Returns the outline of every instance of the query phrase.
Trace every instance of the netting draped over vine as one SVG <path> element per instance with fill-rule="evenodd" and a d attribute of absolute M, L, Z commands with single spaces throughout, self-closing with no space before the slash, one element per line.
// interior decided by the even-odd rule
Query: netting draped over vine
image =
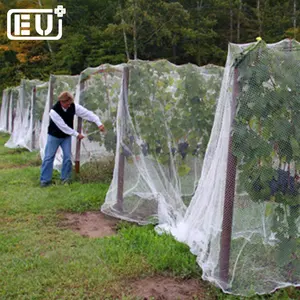
<path fill-rule="evenodd" d="M 81 141 L 80 158 L 80 164 L 93 159 L 98 159 L 106 157 L 113 157 L 116 147 L 116 118 L 120 92 L 121 88 L 123 69 L 123 65 L 119 65 L 113 66 L 108 64 L 104 64 L 96 68 L 88 68 L 81 73 L 78 86 L 77 86 L 75 103 L 79 103 L 86 108 L 92 111 L 99 116 L 106 129 L 106 133 L 100 135 L 99 130 L 95 124 L 83 120 L 82 125 L 82 133 L 87 137 Z"/>
<path fill-rule="evenodd" d="M 122 89 L 118 110 L 117 123 L 117 143 L 114 174 L 112 182 L 101 210 L 105 213 L 142 224 L 162 222 L 172 222 L 181 218 L 184 214 L 186 207 L 193 194 L 200 176 L 202 161 L 211 128 L 216 101 L 219 94 L 223 68 L 214 66 L 199 67 L 189 64 L 181 66 L 176 66 L 164 60 L 155 62 L 131 61 L 124 70 Z"/>
<path fill-rule="evenodd" d="M 33 118 L 32 119 L 33 124 L 32 133 L 32 144 L 34 147 L 34 149 L 40 149 L 40 140 L 42 132 L 42 126 L 44 111 L 46 104 L 48 95 L 49 83 L 50 82 L 45 82 L 35 86 L 35 90 L 33 91 L 34 95 L 33 94 L 34 100 L 33 98 L 34 103 L 32 113 Z"/>
<path fill-rule="evenodd" d="M 20 98 L 20 90 L 17 86 L 17 88 L 11 88 L 10 90 L 10 94 L 8 106 L 8 132 L 11 133 L 12 133 L 14 129 L 14 125 L 15 121 L 17 104 Z"/>
<path fill-rule="evenodd" d="M 0 132 L 8 132 L 9 114 L 9 101 L 10 93 L 9 89 L 5 89 L 4 91 L 3 89 L 2 100 L 0 118 Z"/>
<path fill-rule="evenodd" d="M 214 282 L 226 292 L 244 295 L 255 293 L 269 293 L 277 288 L 293 285 L 300 286 L 300 185 L 299 181 L 300 159 L 300 44 L 294 41 L 286 40 L 275 44 L 268 45 L 261 41 L 253 44 L 241 45 L 230 44 L 225 71 L 211 135 L 203 164 L 201 176 L 195 193 L 183 219 L 175 224 L 166 224 L 159 226 L 158 230 L 167 229 L 179 240 L 189 245 L 203 271 L 203 278 Z"/>
<path fill-rule="evenodd" d="M 75 138 L 72 138 L 72 152 L 73 162 L 77 160 L 82 164 L 94 158 L 97 159 L 105 157 L 113 158 L 116 150 L 116 119 L 121 90 L 123 71 L 124 67 L 136 64 L 135 61 L 115 66 L 107 64 L 102 65 L 96 68 L 87 68 L 78 76 L 51 75 L 48 83 L 43 83 L 33 80 L 22 80 L 20 87 L 7 89 L 3 92 L 3 96 L 1 112 L 1 122 L 4 132 L 10 132 L 11 136 L 6 146 L 13 148 L 20 147 L 24 147 L 31 151 L 36 149 L 40 150 L 41 157 L 43 158 L 47 137 L 47 130 L 49 122 L 49 114 L 50 108 L 57 100 L 58 95 L 63 91 L 68 90 L 75 96 L 75 103 L 79 103 L 88 109 L 93 111 L 98 115 L 105 126 L 106 130 L 106 134 L 100 134 L 95 125 L 85 121 L 81 125 L 81 120 L 75 119 L 74 128 L 82 132 L 87 137 L 81 141 L 80 148 Z M 211 78 L 220 76 L 220 71 L 221 67 L 211 66 L 207 67 L 209 73 L 202 67 L 203 73 L 202 75 L 207 83 Z M 191 193 L 190 189 L 195 186 L 195 181 L 182 185 L 182 191 L 185 196 L 190 197 Z M 54 163 L 54 167 L 59 170 L 62 163 L 62 153 L 59 148 Z M 197 178 L 200 167 L 193 164 L 191 169 L 195 174 Z M 181 174 L 189 171 L 184 164 L 180 169 Z M 172 85 L 167 89 L 174 89 L 172 81 L 165 83 L 165 89 L 168 83 Z M 151 62 L 139 62 L 139 64 L 146 66 Z M 181 148 L 186 147 L 183 140 Z M 15 124 L 15 130 L 12 131 L 13 124 Z M 177 69 L 183 71 L 183 66 Z M 164 62 L 161 66 L 168 66 Z M 184 180 L 188 183 L 188 176 Z M 158 65 L 162 63 L 157 62 L 154 64 Z M 195 97 L 194 104 L 198 101 Z M 162 86 L 159 91 L 163 91 Z M 136 77 L 137 82 L 140 79 Z M 207 135 L 202 138 L 207 138 Z"/>
<path fill-rule="evenodd" d="M 12 112 L 8 114 L 13 116 L 14 120 L 13 122 L 9 122 L 13 128 L 8 132 L 11 132 L 11 137 L 5 145 L 6 146 L 11 148 L 15 148 L 19 147 L 26 148 L 31 151 L 38 148 L 38 143 L 35 137 L 36 133 L 40 131 L 40 122 L 37 118 L 36 114 L 39 110 L 39 106 L 44 107 L 45 98 L 43 97 L 36 98 L 36 86 L 43 84 L 37 80 L 22 80 L 20 87 L 11 89 L 10 98 L 10 109 Z"/>
<path fill-rule="evenodd" d="M 300 285 L 300 79 L 300 45 L 295 41 L 285 40 L 276 44 L 266 45 L 263 41 L 242 45 L 230 44 L 225 70 L 220 67 L 210 65 L 203 67 L 191 65 L 176 66 L 166 61 L 147 62 L 135 61 L 116 66 L 105 65 L 84 70 L 80 76 L 51 76 L 48 83 L 23 80 L 20 87 L 4 89 L 0 117 L 0 130 L 12 134 L 5 146 L 12 147 L 24 147 L 30 150 L 38 148 L 38 140 L 42 159 L 46 143 L 50 109 L 61 92 L 66 90 L 75 95 L 75 101 L 99 115 L 107 130 L 106 135 L 100 135 L 97 128 L 92 124 L 76 119 L 75 128 L 87 135 L 81 144 L 80 163 L 96 158 L 115 155 L 115 165 L 113 179 L 101 210 L 110 215 L 142 224 L 158 223 L 157 231 L 168 231 L 177 239 L 189 245 L 203 271 L 203 278 L 215 283 L 228 293 L 247 295 L 251 293 L 268 293 L 280 287 Z M 58 150 L 54 166 L 58 169 L 62 162 L 62 153 Z M 73 159 L 79 148 L 73 137 Z"/>

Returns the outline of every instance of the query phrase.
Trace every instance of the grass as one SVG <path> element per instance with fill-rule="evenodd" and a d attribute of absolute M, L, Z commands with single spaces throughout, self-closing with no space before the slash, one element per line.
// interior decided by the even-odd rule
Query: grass
<path fill-rule="evenodd" d="M 182 278 L 200 278 L 201 271 L 187 246 L 177 242 L 171 237 L 166 235 L 158 236 L 150 225 L 142 227 L 122 222 L 118 226 L 118 235 L 99 239 L 90 239 L 80 236 L 72 231 L 59 226 L 62 211 L 79 212 L 98 210 L 103 202 L 109 185 L 105 183 L 94 182 L 84 183 L 77 181 L 69 185 L 58 184 L 45 188 L 39 188 L 39 167 L 40 161 L 37 153 L 30 153 L 24 150 L 16 150 L 8 149 L 3 146 L 8 139 L 8 135 L 0 134 L 0 299 L 133 299 L 127 289 L 128 281 L 138 278 L 154 275 L 164 275 Z M 300 293 L 296 289 L 291 288 L 280 291 L 272 295 L 261 297 L 256 296 L 250 299 L 299 299 Z M 212 299 L 242 299 L 221 293 L 218 289 L 205 283 Z"/>
<path fill-rule="evenodd" d="M 37 152 L 29 152 L 28 150 L 24 149 L 8 149 L 3 147 L 3 134 L 0 136 L 2 137 L 1 141 L 0 154 L 0 170 L 4 169 L 13 168 L 17 168 L 31 166 L 38 166 L 42 163 L 41 162 L 39 155 Z"/>
<path fill-rule="evenodd" d="M 80 168 L 80 173 L 78 177 L 78 180 L 83 183 L 92 183 L 96 182 L 97 183 L 101 182 L 110 184 L 113 175 L 114 165 L 114 159 L 109 157 L 110 158 L 104 158 L 100 160 L 93 159 L 92 161 L 85 164 Z"/>

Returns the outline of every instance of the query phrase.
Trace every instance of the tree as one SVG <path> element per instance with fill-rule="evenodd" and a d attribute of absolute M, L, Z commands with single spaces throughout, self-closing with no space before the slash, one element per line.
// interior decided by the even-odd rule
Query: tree
<path fill-rule="evenodd" d="M 166 52 L 169 54 L 173 47 L 183 35 L 183 27 L 187 24 L 188 14 L 178 2 L 174 3 L 170 3 L 160 0 L 153 2 L 142 0 L 128 0 L 126 1 L 121 1 L 115 17 L 117 24 L 110 25 L 107 29 L 107 32 L 114 34 L 118 33 L 119 38 L 124 37 L 124 30 L 128 45 L 128 50 L 129 56 L 135 59 L 139 57 L 144 58 L 149 58 L 153 53 L 153 46 L 161 48 L 165 46 L 168 48 Z"/>

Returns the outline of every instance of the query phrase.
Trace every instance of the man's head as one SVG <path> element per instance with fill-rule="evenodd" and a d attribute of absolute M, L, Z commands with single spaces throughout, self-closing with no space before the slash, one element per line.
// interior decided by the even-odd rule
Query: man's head
<path fill-rule="evenodd" d="M 64 109 L 68 109 L 73 101 L 73 97 L 69 92 L 65 91 L 63 92 L 58 96 L 58 100 L 59 100 L 61 105 Z"/>

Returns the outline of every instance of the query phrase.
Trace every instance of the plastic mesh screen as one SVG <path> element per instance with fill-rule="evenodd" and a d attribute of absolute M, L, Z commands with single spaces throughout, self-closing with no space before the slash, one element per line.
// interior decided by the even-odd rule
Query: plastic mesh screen
<path fill-rule="evenodd" d="M 3 90 L 1 107 L 0 118 L 0 131 L 3 132 L 8 132 L 8 118 L 9 100 L 9 90 L 8 88 L 4 90 Z"/>
<path fill-rule="evenodd" d="M 263 41 L 246 45 L 229 44 L 229 51 L 212 132 L 203 165 L 202 174 L 194 196 L 183 220 L 174 226 L 159 226 L 158 230 L 168 228 L 177 239 L 188 244 L 203 270 L 203 278 L 214 282 L 226 292 L 235 294 L 246 295 L 254 293 L 269 293 L 277 288 L 291 285 L 300 286 L 300 225 L 299 210 L 300 206 L 299 195 L 299 111 L 299 71 L 300 46 L 296 41 L 285 40 L 277 44 L 267 45 Z"/>
<path fill-rule="evenodd" d="M 47 100 L 49 84 L 50 83 L 47 82 L 36 85 L 34 90 L 33 91 L 33 99 L 32 120 L 33 124 L 32 133 L 32 148 L 35 149 L 39 149 L 40 145 L 39 141 L 42 128 L 42 123 L 44 111 Z"/>
<path fill-rule="evenodd" d="M 216 101 L 219 94 L 223 68 L 214 66 L 200 67 L 192 65 L 176 66 L 166 61 L 149 62 L 137 61 L 131 61 L 124 71 L 122 90 L 118 111 L 117 128 L 117 146 L 116 161 L 113 180 L 102 209 L 105 213 L 142 224 L 162 222 L 174 222 L 182 217 L 193 194 L 200 175 L 203 155 L 206 147 L 211 128 Z"/>
<path fill-rule="evenodd" d="M 113 158 L 116 147 L 116 122 L 117 110 L 121 88 L 123 65 L 118 65 L 114 66 L 107 64 L 94 68 L 89 68 L 83 71 L 80 76 L 80 83 L 77 89 L 76 98 L 76 102 L 95 113 L 104 125 L 106 129 L 105 134 L 100 134 L 98 128 L 94 123 L 83 121 L 82 128 L 82 132 L 86 137 L 81 141 L 80 162 L 81 164 L 91 160 L 92 159 L 101 159 L 108 156 Z"/>

